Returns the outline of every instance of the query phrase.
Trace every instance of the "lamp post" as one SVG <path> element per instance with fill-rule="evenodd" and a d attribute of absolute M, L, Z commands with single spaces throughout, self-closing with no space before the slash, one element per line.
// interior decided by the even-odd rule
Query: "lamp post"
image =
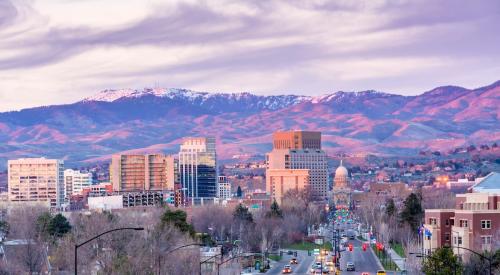
<path fill-rule="evenodd" d="M 75 244 L 74 249 L 74 265 L 75 275 L 79 274 L 78 273 L 78 267 L 77 256 L 78 248 L 104 235 L 115 231 L 128 230 L 132 230 L 141 231 L 145 229 L 142 227 L 125 227 L 123 228 L 117 228 L 106 231 L 85 241 L 84 242 L 79 244 Z"/>

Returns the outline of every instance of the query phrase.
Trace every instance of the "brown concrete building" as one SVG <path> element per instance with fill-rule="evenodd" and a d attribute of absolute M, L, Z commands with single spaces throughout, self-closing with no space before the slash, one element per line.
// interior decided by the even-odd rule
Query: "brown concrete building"
<path fill-rule="evenodd" d="M 321 149 L 321 132 L 307 131 L 286 131 L 284 132 L 275 132 L 273 135 L 273 149 Z"/>
<path fill-rule="evenodd" d="M 476 251 L 493 250 L 500 248 L 500 195 L 489 193 L 467 193 L 456 195 L 456 205 L 455 209 L 429 209 L 425 211 L 424 238 L 424 251 L 429 252 L 444 245 L 448 245 L 453 247 L 454 253 L 467 260 L 470 255 L 466 248 Z"/>
<path fill-rule="evenodd" d="M 160 154 L 148 154 L 144 155 L 113 155 L 110 167 L 110 176 L 114 191 L 125 191 L 129 192 L 133 191 L 150 190 L 165 190 L 163 189 L 173 190 L 177 177 L 177 163 L 173 157 Z"/>
<path fill-rule="evenodd" d="M 301 190 L 309 186 L 309 179 L 310 177 L 308 169 L 270 169 L 266 171 L 266 190 L 269 195 L 270 193 L 271 199 L 275 200 L 281 205 L 283 197 L 287 191 L 292 190 Z"/>

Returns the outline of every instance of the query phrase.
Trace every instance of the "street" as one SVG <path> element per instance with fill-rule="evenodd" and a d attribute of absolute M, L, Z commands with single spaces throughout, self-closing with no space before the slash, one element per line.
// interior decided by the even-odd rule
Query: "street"
<path fill-rule="evenodd" d="M 298 265 L 291 265 L 292 270 L 292 274 L 308 274 L 314 259 L 314 256 L 308 256 L 307 251 L 297 250 L 297 255 Z M 295 256 L 290 255 L 286 255 L 286 252 L 285 252 L 281 261 L 275 263 L 270 270 L 265 273 L 268 274 L 281 274 L 283 269 L 284 265 L 289 264 L 290 259 Z"/>
<path fill-rule="evenodd" d="M 340 274 L 361 274 L 361 272 L 368 272 L 371 274 L 376 274 L 377 270 L 383 269 L 379 265 L 375 255 L 372 250 L 368 248 L 366 251 L 363 251 L 362 246 L 362 242 L 358 240 L 349 240 L 349 243 L 353 243 L 354 247 L 352 252 L 347 250 L 341 253 L 341 260 L 340 258 L 342 273 Z M 346 271 L 346 262 L 353 262 L 355 265 L 355 271 Z"/>

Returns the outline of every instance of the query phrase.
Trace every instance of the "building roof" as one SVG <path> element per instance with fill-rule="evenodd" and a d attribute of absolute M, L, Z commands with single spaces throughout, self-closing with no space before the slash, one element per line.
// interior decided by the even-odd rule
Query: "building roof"
<path fill-rule="evenodd" d="M 500 193 L 500 173 L 494 172 L 492 172 L 485 177 L 477 183 L 472 186 L 470 190 L 472 190 L 472 192 L 481 193 Z"/>
<path fill-rule="evenodd" d="M 335 177 L 340 177 L 340 176 L 344 177 L 348 177 L 348 171 L 343 165 L 342 161 L 341 159 L 340 166 L 336 169 L 335 173 Z"/>

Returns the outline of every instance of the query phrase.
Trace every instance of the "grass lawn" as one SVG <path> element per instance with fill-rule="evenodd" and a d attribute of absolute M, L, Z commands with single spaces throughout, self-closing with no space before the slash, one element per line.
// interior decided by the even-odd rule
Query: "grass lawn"
<path fill-rule="evenodd" d="M 272 254 L 267 257 L 270 259 L 276 261 L 280 261 L 282 257 L 281 257 L 278 255 L 276 255 Z"/>
<path fill-rule="evenodd" d="M 389 271 L 393 271 L 395 270 L 397 266 L 391 259 L 389 255 L 389 254 L 386 253 L 384 258 L 384 253 L 380 251 L 381 252 L 377 251 L 377 249 L 375 245 L 372 245 L 373 252 L 375 253 L 375 254 L 379 259 L 385 270 Z"/>
<path fill-rule="evenodd" d="M 285 247 L 285 249 L 296 250 L 312 250 L 318 248 L 322 248 L 330 250 L 332 250 L 332 244 L 329 242 L 326 243 L 322 245 L 318 245 L 314 243 L 308 242 L 302 242 L 304 243 L 299 243 L 291 244 Z"/>
<path fill-rule="evenodd" d="M 405 252 L 403 247 L 402 244 L 398 243 L 393 243 L 391 246 L 392 248 L 400 257 L 405 258 L 406 256 L 405 257 Z"/>

